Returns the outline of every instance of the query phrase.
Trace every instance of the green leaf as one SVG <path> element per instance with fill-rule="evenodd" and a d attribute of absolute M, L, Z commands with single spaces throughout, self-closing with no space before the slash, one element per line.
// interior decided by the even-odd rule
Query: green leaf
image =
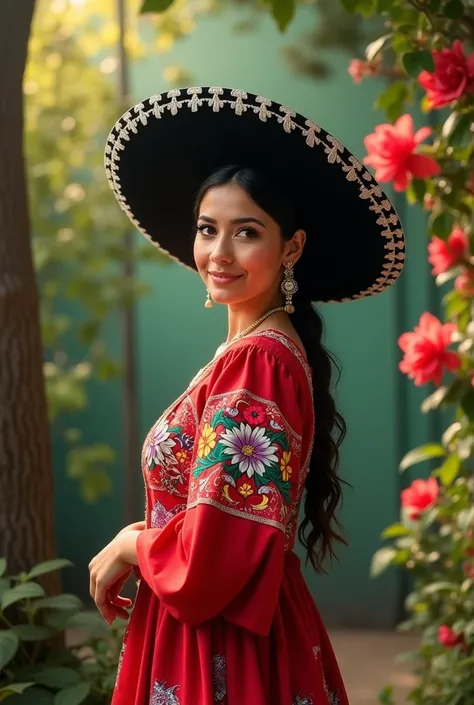
<path fill-rule="evenodd" d="M 441 0 L 429 0 L 428 3 L 428 10 L 431 12 L 437 12 L 439 9 L 441 5 Z"/>
<path fill-rule="evenodd" d="M 379 692 L 378 697 L 378 702 L 382 705 L 394 705 L 394 699 L 393 701 L 394 691 L 393 686 L 386 686 L 383 690 Z"/>
<path fill-rule="evenodd" d="M 5 592 L 9 589 L 10 589 L 10 580 L 6 578 L 0 578 L 0 605 L 3 596 Z"/>
<path fill-rule="evenodd" d="M 402 113 L 404 108 L 404 104 L 408 97 L 408 89 L 404 81 L 394 81 L 386 90 L 381 93 L 375 103 L 375 108 L 385 110 L 388 121 L 395 121 Z"/>
<path fill-rule="evenodd" d="M 12 683 L 0 688 L 0 702 L 8 696 L 18 694 L 22 694 L 26 690 L 34 685 L 34 683 Z"/>
<path fill-rule="evenodd" d="M 40 609 L 43 608 L 63 610 L 78 610 L 82 609 L 82 602 L 73 594 L 66 593 L 56 596 L 48 597 L 41 599 L 34 603 L 36 608 Z"/>
<path fill-rule="evenodd" d="M 151 13 L 156 13 L 160 14 L 164 12 L 172 6 L 174 0 L 144 0 L 143 4 L 140 10 L 140 14 Z"/>
<path fill-rule="evenodd" d="M 430 72 L 434 72 L 434 63 L 432 55 L 430 51 L 424 50 L 422 51 L 408 52 L 402 55 L 402 64 L 407 74 L 416 79 L 422 70 L 426 70 Z"/>
<path fill-rule="evenodd" d="M 407 197 L 410 204 L 413 204 L 417 202 L 423 203 L 424 196 L 426 192 L 427 185 L 425 180 L 419 179 L 412 179 L 407 190 Z"/>
<path fill-rule="evenodd" d="M 0 558 L 0 578 L 3 577 L 6 571 L 7 565 L 6 559 L 4 558 Z"/>
<path fill-rule="evenodd" d="M 377 4 L 376 0 L 358 0 L 356 9 L 364 18 L 368 18 L 372 16 L 376 10 L 376 6 Z"/>
<path fill-rule="evenodd" d="M 358 0 L 341 0 L 341 3 L 345 9 L 349 12 L 353 13 L 357 11 Z"/>
<path fill-rule="evenodd" d="M 439 444 L 432 443 L 430 444 L 426 444 L 410 451 L 405 455 L 400 464 L 400 470 L 403 471 L 409 467 L 420 462 L 433 458 L 443 456 L 445 455 L 445 449 Z"/>
<path fill-rule="evenodd" d="M 366 57 L 369 62 L 373 60 L 377 55 L 381 51 L 385 44 L 393 35 L 392 33 L 385 35 L 380 37 L 369 44 L 366 49 Z"/>
<path fill-rule="evenodd" d="M 45 663 L 44 665 L 36 674 L 35 679 L 38 684 L 51 688 L 60 688 L 62 689 L 77 685 L 81 680 L 80 674 L 72 668 L 60 667 L 47 668 Z"/>
<path fill-rule="evenodd" d="M 21 641 L 32 642 L 44 640 L 48 638 L 53 634 L 52 630 L 47 627 L 39 625 L 16 625 L 11 629 L 19 638 Z"/>
<path fill-rule="evenodd" d="M 456 478 L 459 472 L 461 465 L 460 458 L 455 454 L 448 456 L 448 457 L 440 468 L 436 472 L 444 486 L 449 486 Z"/>
<path fill-rule="evenodd" d="M 91 691 L 91 683 L 80 683 L 80 684 L 67 688 L 57 693 L 54 700 L 54 705 L 79 705 L 84 701 Z"/>
<path fill-rule="evenodd" d="M 62 568 L 67 567 L 72 567 L 73 563 L 66 559 L 56 559 L 52 560 L 46 561 L 34 566 L 28 574 L 27 579 L 30 580 L 44 574 L 48 573 L 53 572 Z"/>
<path fill-rule="evenodd" d="M 463 397 L 461 401 L 461 406 L 464 412 L 470 421 L 474 419 L 474 388 L 470 388 L 467 392 Z"/>
<path fill-rule="evenodd" d="M 385 528 L 381 535 L 381 538 L 386 539 L 400 537 L 404 536 L 408 536 L 411 534 L 411 530 L 402 524 L 400 523 L 395 523 Z"/>
<path fill-rule="evenodd" d="M 272 444 L 277 444 L 281 446 L 287 452 L 289 448 L 289 443 L 287 435 L 284 431 L 275 432 L 267 431 L 266 435 L 268 439 L 270 439 Z M 291 463 L 291 457 L 290 459 L 290 465 Z"/>
<path fill-rule="evenodd" d="M 393 50 L 398 54 L 404 54 L 412 51 L 413 47 L 413 41 L 411 37 L 407 36 L 399 31 L 394 36 L 391 45 Z"/>
<path fill-rule="evenodd" d="M 110 630 L 108 626 L 97 611 L 83 611 L 71 616 L 67 621 L 67 629 L 74 629 L 83 630 L 90 634 L 101 636 L 107 636 Z"/>
<path fill-rule="evenodd" d="M 2 598 L 1 609 L 4 610 L 11 605 L 23 599 L 31 599 L 40 597 L 44 597 L 45 593 L 44 589 L 38 583 L 25 583 L 5 591 Z"/>
<path fill-rule="evenodd" d="M 372 558 L 370 572 L 371 577 L 375 577 L 382 573 L 392 562 L 397 555 L 397 551 L 393 548 L 387 547 L 383 547 L 374 554 Z"/>
<path fill-rule="evenodd" d="M 52 693 L 44 689 L 33 686 L 20 695 L 14 697 L 13 703 L 20 705 L 54 705 L 54 697 Z"/>
<path fill-rule="evenodd" d="M 437 236 L 443 239 L 447 239 L 452 230 L 454 222 L 453 216 L 449 213 L 445 212 L 435 214 L 431 214 L 429 221 L 429 228 L 432 234 Z"/>
<path fill-rule="evenodd" d="M 270 0 L 272 7 L 272 12 L 273 16 L 276 21 L 280 31 L 283 32 L 287 28 L 294 16 L 295 12 L 295 0 Z"/>
<path fill-rule="evenodd" d="M 11 628 L 21 641 L 42 641 L 49 638 L 53 633 L 52 629 L 50 629 L 41 625 L 33 624 L 17 624 Z"/>
<path fill-rule="evenodd" d="M 4 668 L 13 658 L 15 656 L 20 644 L 19 638 L 12 630 L 0 630 L 0 673 Z"/>
<path fill-rule="evenodd" d="M 461 146 L 464 142 L 464 138 L 466 137 L 470 140 L 470 127 L 473 121 L 471 114 L 465 114 L 459 117 L 454 128 L 451 133 L 449 140 L 449 144 L 452 146 L 457 147 Z"/>
<path fill-rule="evenodd" d="M 376 0 L 376 11 L 380 13 L 387 12 L 391 10 L 393 6 L 393 0 Z"/>
<path fill-rule="evenodd" d="M 464 14 L 464 9 L 462 0 L 449 0 L 443 9 L 443 14 L 448 18 L 453 20 L 457 20 L 462 18 Z"/>
<path fill-rule="evenodd" d="M 56 632 L 65 630 L 71 618 L 76 612 L 71 610 L 50 610 L 43 616 L 43 620 L 46 625 L 52 628 Z"/>
<path fill-rule="evenodd" d="M 405 82 L 401 81 L 395 81 L 386 89 L 381 93 L 376 102 L 376 107 L 382 109 L 388 108 L 395 103 L 403 102 L 405 100 L 407 93 L 407 88 Z"/>

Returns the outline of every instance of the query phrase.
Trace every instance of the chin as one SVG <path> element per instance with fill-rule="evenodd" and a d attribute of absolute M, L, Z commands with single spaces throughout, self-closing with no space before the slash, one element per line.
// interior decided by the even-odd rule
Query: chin
<path fill-rule="evenodd" d="M 232 296 L 231 294 L 227 294 L 223 292 L 211 292 L 211 298 L 215 304 L 224 305 L 229 305 L 238 303 L 242 300 L 241 297 Z"/>

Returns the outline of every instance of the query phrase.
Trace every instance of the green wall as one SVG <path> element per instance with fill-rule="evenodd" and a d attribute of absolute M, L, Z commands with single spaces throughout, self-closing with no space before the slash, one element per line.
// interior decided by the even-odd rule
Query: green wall
<path fill-rule="evenodd" d="M 342 518 L 351 546 L 339 551 L 340 560 L 322 577 L 307 572 L 308 583 L 328 625 L 387 627 L 397 622 L 404 587 L 401 576 L 392 571 L 374 581 L 368 577 L 370 557 L 379 546 L 379 533 L 385 525 L 397 519 L 401 478 L 396 467 L 405 450 L 434 436 L 432 422 L 418 411 L 422 395 L 397 370 L 400 354 L 396 344 L 399 333 L 413 326 L 424 308 L 437 309 L 427 264 L 424 215 L 412 209 L 406 214 L 402 197 L 396 202 L 408 233 L 408 265 L 402 278 L 394 289 L 370 300 L 322 307 L 327 333 L 326 344 L 340 359 L 343 371 L 336 398 L 349 426 L 342 454 L 342 475 L 353 487 L 346 490 Z M 158 56 L 132 68 L 133 95 L 137 100 L 163 90 L 162 69 L 170 63 L 180 63 L 194 72 L 193 84 L 238 87 L 273 98 L 313 118 L 341 140 L 360 157 L 364 157 L 363 138 L 383 117 L 372 110 L 373 101 L 382 87 L 378 80 L 355 86 L 347 73 L 348 56 L 333 52 L 324 54 L 335 72 L 329 81 L 316 82 L 291 74 L 282 59 L 281 48 L 307 28 L 313 9 L 303 8 L 287 34 L 280 35 L 269 17 L 264 19 L 254 35 L 234 34 L 231 23 L 239 16 L 228 12 L 200 21 L 194 33 L 177 45 L 171 56 Z M 198 277 L 175 264 L 143 267 L 140 274 L 153 288 L 153 294 L 139 305 L 136 337 L 140 399 L 140 428 L 143 436 L 165 406 L 176 397 L 225 336 L 225 310 L 204 309 L 204 289 Z M 78 567 L 65 582 L 68 588 L 87 593 L 87 562 L 123 524 L 123 468 L 119 462 L 114 470 L 114 494 L 93 507 L 83 507 L 72 483 L 62 476 L 62 448 L 56 447 L 58 529 L 61 553 L 73 559 Z M 120 385 L 111 385 L 95 391 L 84 424 L 89 438 L 106 440 L 121 452 Z M 118 344 L 118 330 L 112 326 L 109 338 Z M 140 463 L 137 456 L 137 487 L 141 485 Z"/>

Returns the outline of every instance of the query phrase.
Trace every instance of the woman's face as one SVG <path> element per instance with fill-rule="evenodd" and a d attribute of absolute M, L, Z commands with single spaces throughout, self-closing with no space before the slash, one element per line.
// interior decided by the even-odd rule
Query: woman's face
<path fill-rule="evenodd" d="M 237 184 L 230 184 L 209 189 L 200 204 L 194 248 L 194 256 L 197 268 L 214 301 L 221 304 L 234 305 L 254 301 L 271 302 L 277 295 L 282 276 L 282 268 L 289 261 L 295 262 L 298 257 L 293 240 L 284 243 L 278 224 L 250 198 L 248 194 Z M 297 233 L 296 239 L 302 239 Z"/>

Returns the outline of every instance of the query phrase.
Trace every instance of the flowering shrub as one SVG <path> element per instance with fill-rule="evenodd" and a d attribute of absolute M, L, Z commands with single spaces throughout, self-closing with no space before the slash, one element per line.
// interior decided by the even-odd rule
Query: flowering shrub
<path fill-rule="evenodd" d="M 450 409 L 451 423 L 440 440 L 410 451 L 401 462 L 401 470 L 428 459 L 431 472 L 401 491 L 401 521 L 388 527 L 381 536 L 389 542 L 373 556 L 372 573 L 376 575 L 392 564 L 410 572 L 412 591 L 406 599 L 407 620 L 399 627 L 419 633 L 419 647 L 411 656 L 419 679 L 408 700 L 419 705 L 470 705 L 474 704 L 474 282 L 474 258 L 471 252 L 474 198 L 474 0 L 340 0 L 350 12 L 382 15 L 385 21 L 384 34 L 367 47 L 365 58 L 352 59 L 348 71 L 355 82 L 384 75 L 392 79 L 377 101 L 377 107 L 386 111 L 386 121 L 365 138 L 366 164 L 374 169 L 377 180 L 405 193 L 409 203 L 421 205 L 427 213 L 428 246 L 427 255 L 437 284 L 449 289 L 444 297 L 445 323 L 429 312 L 422 312 L 414 331 L 403 333 L 398 342 L 403 354 L 399 367 L 417 386 L 431 385 L 421 411 L 439 413 Z M 415 126 L 412 114 L 417 106 L 429 117 L 430 126 Z M 393 703 L 392 689 L 388 687 L 380 695 L 381 703 Z"/>

